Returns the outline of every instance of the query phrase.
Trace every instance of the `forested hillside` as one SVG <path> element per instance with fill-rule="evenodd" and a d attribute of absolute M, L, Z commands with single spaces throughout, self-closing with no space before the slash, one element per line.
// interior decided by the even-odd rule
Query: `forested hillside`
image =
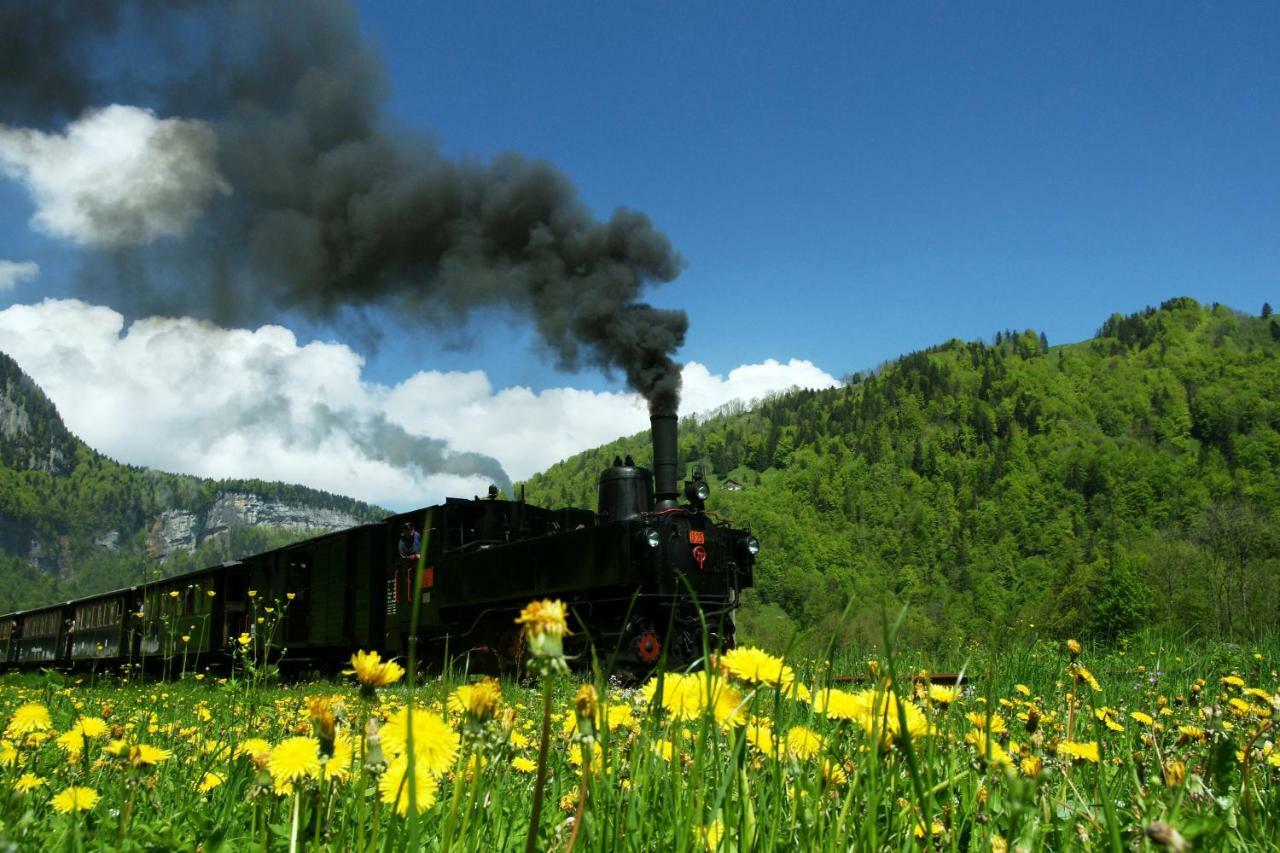
<path fill-rule="evenodd" d="M 1280 621 L 1280 327 L 1265 308 L 1261 318 L 1181 297 L 1134 315 L 1107 319 L 1094 339 L 1053 348 L 1034 332 L 1000 333 L 988 342 L 953 341 L 908 356 L 830 391 L 792 393 L 681 425 L 681 453 L 690 465 L 702 464 L 717 485 L 732 477 L 741 490 L 716 489 L 709 508 L 752 528 L 763 542 L 757 578 L 740 621 L 746 635 L 779 646 L 800 625 L 804 642 L 877 637 L 882 613 L 908 609 L 906 634 L 923 647 L 956 644 L 1006 631 L 1112 636 L 1155 624 L 1195 634 L 1241 636 L 1276 630 Z M 527 483 L 530 502 L 594 506 L 595 477 L 617 453 L 651 459 L 646 432 L 569 459 Z"/>
<path fill-rule="evenodd" d="M 119 464 L 88 447 L 68 431 L 52 403 L 12 359 L 0 352 L 0 612 L 137 583 L 144 578 L 173 573 L 276 546 L 300 538 L 313 529 L 332 529 L 385 517 L 387 511 L 343 497 L 295 485 L 253 480 L 210 480 Z"/>

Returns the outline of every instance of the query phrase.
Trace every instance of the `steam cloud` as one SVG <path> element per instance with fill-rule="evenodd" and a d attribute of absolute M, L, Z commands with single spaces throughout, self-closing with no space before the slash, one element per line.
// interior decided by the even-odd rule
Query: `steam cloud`
<path fill-rule="evenodd" d="M 195 314 L 224 324 L 264 322 L 289 309 L 333 322 L 375 307 L 449 325 L 480 306 L 507 305 L 530 318 L 563 370 L 590 365 L 621 372 L 654 410 L 676 410 L 681 374 L 671 355 L 682 345 L 688 322 L 684 312 L 657 309 L 638 300 L 645 286 L 675 279 L 683 261 L 643 213 L 621 208 L 603 222 L 591 216 L 569 180 L 549 164 L 508 153 L 487 162 L 445 159 L 433 144 L 411 133 L 392 133 L 383 119 L 382 103 L 387 87 L 380 59 L 359 37 L 354 9 L 339 0 L 282 3 L 254 0 L 165 2 L 145 0 L 82 3 L 75 0 L 44 0 L 34 4 L 6 2 L 0 10 L 0 43 L 15 47 L 0 58 L 0 123 L 49 130 L 111 103 L 138 103 L 184 122 L 170 143 L 216 158 L 216 168 L 188 170 L 187 219 L 162 232 L 137 213 L 138 196 L 125 192 L 97 202 L 96 221 L 112 221 L 114 200 L 135 205 L 134 227 L 116 239 L 97 240 L 114 249 L 86 275 L 99 299 L 105 286 L 128 310 Z M 105 76 L 117 64 L 94 61 L 120 34 L 156 46 L 167 59 L 162 70 Z M 197 133 L 210 127 L 217 145 L 201 144 Z M 144 248 L 138 244 L 181 232 L 186 235 Z M 196 47 L 182 42 L 194 30 L 205 34 Z M 202 218 L 189 228 L 191 213 L 207 207 Z M 174 162 L 201 163 L 187 155 Z M 149 144 L 165 146 L 164 134 Z"/>

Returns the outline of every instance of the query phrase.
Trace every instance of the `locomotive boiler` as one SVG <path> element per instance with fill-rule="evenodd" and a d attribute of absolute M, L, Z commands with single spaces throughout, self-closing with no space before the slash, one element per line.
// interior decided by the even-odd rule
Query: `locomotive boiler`
<path fill-rule="evenodd" d="M 603 666 L 629 669 L 688 665 L 710 650 L 732 646 L 740 590 L 751 585 L 758 542 L 749 532 L 705 510 L 709 487 L 698 472 L 681 486 L 675 413 L 652 415 L 653 470 L 618 457 L 600 476 L 596 509 L 545 508 L 499 497 L 492 486 L 488 498 L 449 499 L 439 504 L 163 580 L 0 617 L 0 664 L 16 668 L 170 664 L 179 657 L 192 668 L 225 662 L 238 639 L 259 637 L 261 610 L 274 601 L 285 615 L 270 641 L 286 667 L 334 669 L 359 648 L 403 655 L 411 633 L 418 636 L 421 659 L 438 663 L 465 657 L 472 665 L 510 667 L 519 664 L 523 650 L 513 617 L 533 598 L 560 598 L 570 607 L 573 635 L 566 647 L 586 664 L 588 643 Z M 404 558 L 398 543 L 406 524 L 421 532 L 420 557 Z M 418 599 L 418 625 L 411 624 L 415 595 Z"/>

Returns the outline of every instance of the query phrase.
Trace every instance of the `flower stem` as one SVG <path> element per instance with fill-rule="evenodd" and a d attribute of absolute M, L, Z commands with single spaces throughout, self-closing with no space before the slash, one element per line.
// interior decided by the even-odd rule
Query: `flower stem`
<path fill-rule="evenodd" d="M 529 829 L 526 839 L 525 853 L 535 853 L 541 811 L 543 803 L 548 749 L 550 733 L 552 678 L 549 674 L 543 677 L 543 714 L 537 771 Z"/>

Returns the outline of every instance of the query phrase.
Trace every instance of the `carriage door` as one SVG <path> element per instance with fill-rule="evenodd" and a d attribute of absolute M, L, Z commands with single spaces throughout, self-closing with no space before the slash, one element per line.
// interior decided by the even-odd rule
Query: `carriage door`
<path fill-rule="evenodd" d="M 225 580 L 223 626 L 223 632 L 218 645 L 225 648 L 243 632 L 249 632 L 249 620 L 246 612 L 247 606 L 248 574 L 244 566 L 238 564 L 228 568 Z"/>
<path fill-rule="evenodd" d="M 295 598 L 288 603 L 285 631 L 285 640 L 290 646 L 307 643 L 310 639 L 311 581 L 311 556 L 303 552 L 290 552 L 284 593 L 295 593 Z"/>

